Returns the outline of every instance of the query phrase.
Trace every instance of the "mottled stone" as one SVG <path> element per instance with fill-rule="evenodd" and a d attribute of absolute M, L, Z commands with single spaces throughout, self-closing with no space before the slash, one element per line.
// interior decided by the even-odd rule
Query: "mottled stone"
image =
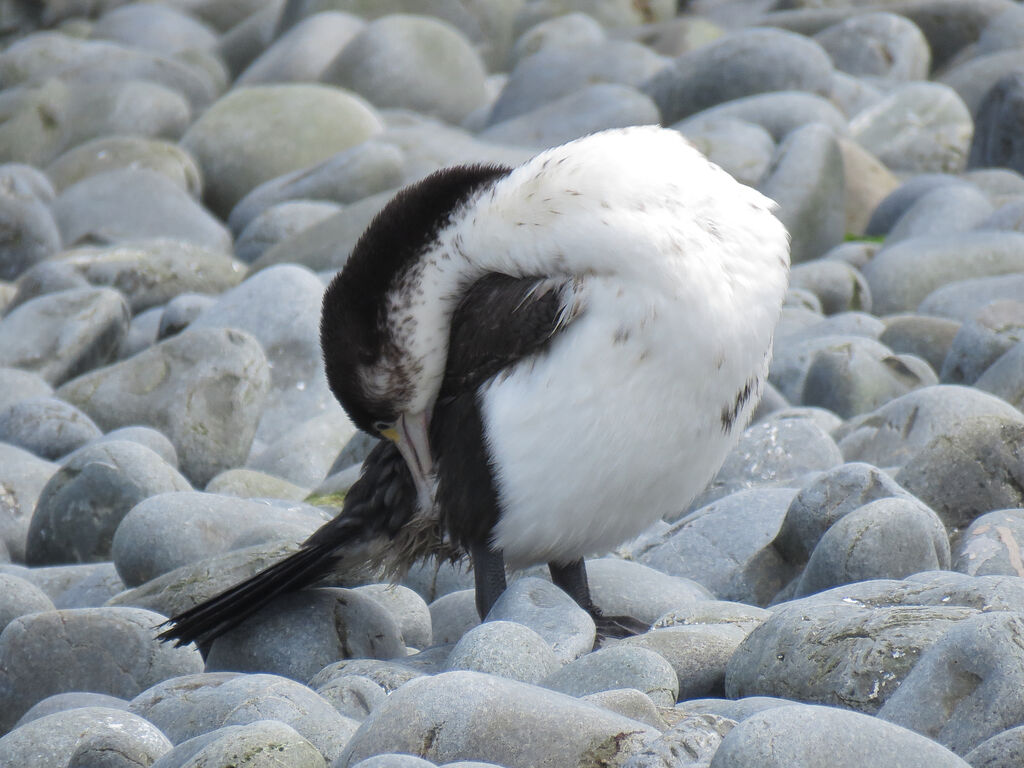
<path fill-rule="evenodd" d="M 978 517 L 963 531 L 953 552 L 953 569 L 971 576 L 990 575 L 1007 575 L 1024 577 L 1024 562 L 1021 558 L 1020 540 L 1024 540 L 1024 509 L 1007 509 L 987 513 Z"/>
<path fill-rule="evenodd" d="M 0 410 L 0 441 L 26 449 L 43 459 L 56 460 L 68 454 L 102 434 L 97 426 L 83 412 L 63 401 L 49 396 L 21 400 Z"/>
<path fill-rule="evenodd" d="M 987 369 L 1005 353 L 1024 339 L 1024 302 L 1001 300 L 986 305 L 960 327 L 940 371 L 941 378 L 944 383 L 971 385 L 975 383 Z"/>
<path fill-rule="evenodd" d="M 53 603 L 45 593 L 30 582 L 11 574 L 0 572 L 0 632 L 14 620 L 27 614 L 55 610 Z"/>

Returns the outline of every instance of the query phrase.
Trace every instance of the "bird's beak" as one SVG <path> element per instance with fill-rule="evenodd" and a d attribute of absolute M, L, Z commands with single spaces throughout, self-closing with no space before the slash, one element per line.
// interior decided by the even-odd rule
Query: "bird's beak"
<path fill-rule="evenodd" d="M 434 499 L 433 463 L 429 444 L 427 416 L 424 412 L 402 414 L 391 428 L 384 430 L 381 434 L 394 442 L 409 467 L 422 509 L 429 510 L 433 507 Z"/>

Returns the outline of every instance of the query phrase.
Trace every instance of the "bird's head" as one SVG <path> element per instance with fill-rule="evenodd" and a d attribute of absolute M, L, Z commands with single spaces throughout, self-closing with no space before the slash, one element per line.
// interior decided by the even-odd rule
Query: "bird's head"
<path fill-rule="evenodd" d="M 509 172 L 506 167 L 460 166 L 439 171 L 400 191 L 378 214 L 360 238 L 342 270 L 335 277 L 324 295 L 320 331 L 327 380 L 336 398 L 358 428 L 395 442 L 409 465 L 423 502 L 431 486 L 432 457 L 427 436 L 428 421 L 441 383 L 447 351 L 448 325 L 455 298 L 438 277 L 457 268 L 443 264 L 451 257 L 440 244 L 441 235 L 455 225 L 475 193 Z"/>

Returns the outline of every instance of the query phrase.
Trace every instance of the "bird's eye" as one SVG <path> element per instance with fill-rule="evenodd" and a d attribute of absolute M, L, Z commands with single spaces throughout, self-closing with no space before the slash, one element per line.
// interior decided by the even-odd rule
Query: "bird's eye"
<path fill-rule="evenodd" d="M 396 424 L 381 420 L 373 423 L 373 428 L 380 436 L 393 441 L 397 440 L 397 433 L 394 425 Z"/>

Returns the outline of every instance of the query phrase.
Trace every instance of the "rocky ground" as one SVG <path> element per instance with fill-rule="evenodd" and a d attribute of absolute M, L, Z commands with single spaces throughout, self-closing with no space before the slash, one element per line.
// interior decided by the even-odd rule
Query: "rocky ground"
<path fill-rule="evenodd" d="M 4 0 L 0 86 L 0 735 L 0 765 L 36 767 L 371 766 L 718 768 L 1021 766 L 1024 746 L 1024 176 L 1024 9 L 1010 0 L 699 0 L 376 0 Z M 781 320 L 768 391 L 753 423 L 708 490 L 689 508 L 589 567 L 597 605 L 651 624 L 650 632 L 594 650 L 594 622 L 537 570 L 519 576 L 483 625 L 475 615 L 471 575 L 456 567 L 421 567 L 394 589 L 378 584 L 312 590 L 282 601 L 208 651 L 157 644 L 153 625 L 280 557 L 332 515 L 368 448 L 327 391 L 316 341 L 320 294 L 365 225 L 398 187 L 446 164 L 471 161 L 518 163 L 542 148 L 603 128 L 656 122 L 676 128 L 736 177 L 775 198 L 793 238 L 792 288 Z"/>

